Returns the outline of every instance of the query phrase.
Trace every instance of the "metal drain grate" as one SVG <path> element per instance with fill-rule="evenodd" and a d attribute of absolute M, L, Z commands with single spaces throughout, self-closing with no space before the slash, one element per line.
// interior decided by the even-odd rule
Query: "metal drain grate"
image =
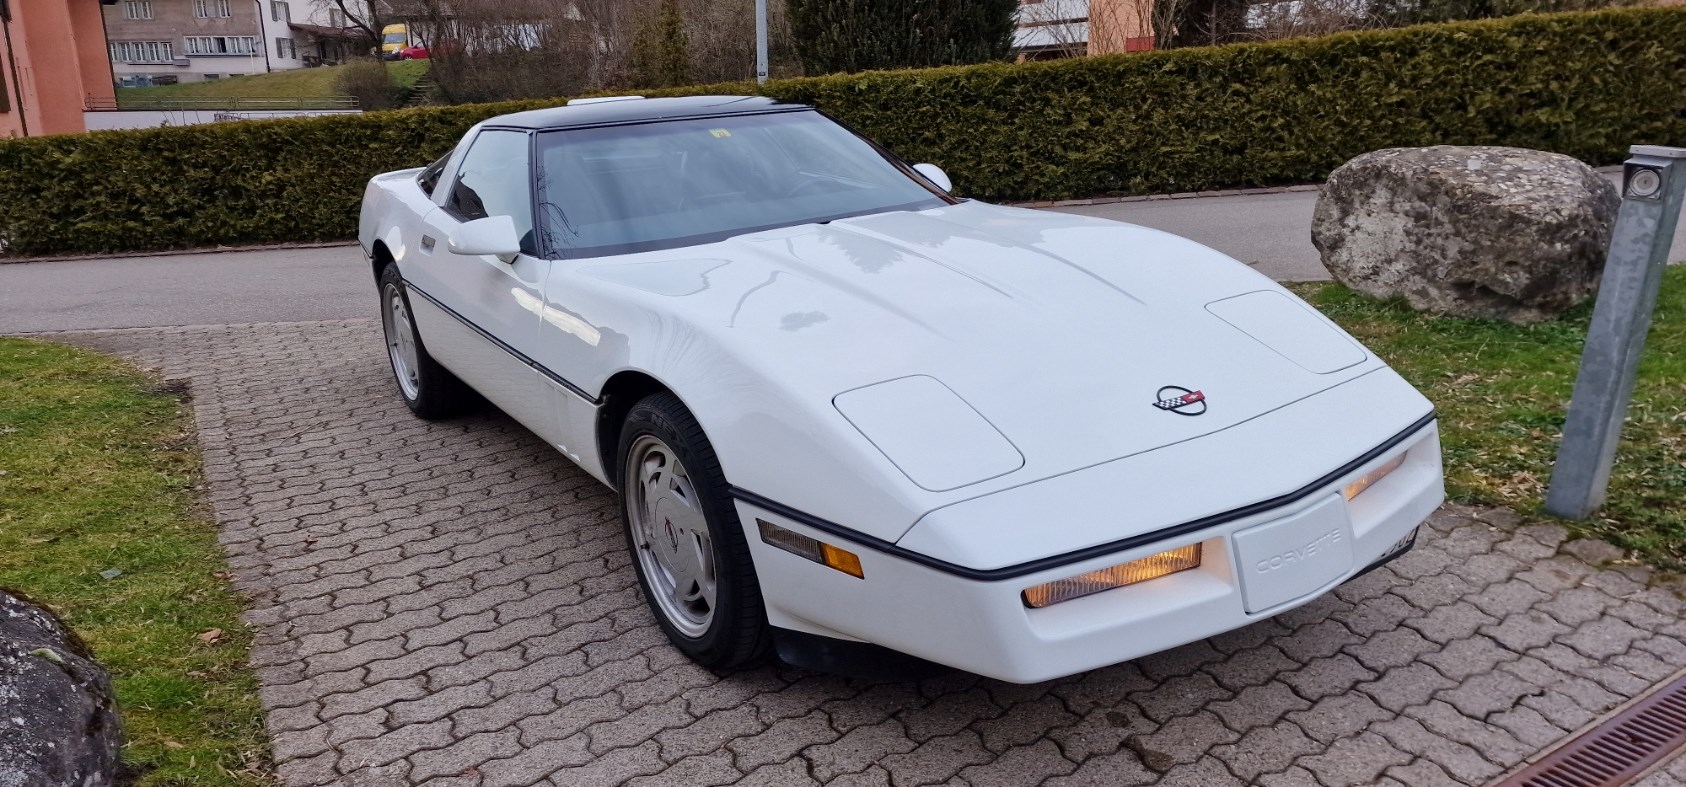
<path fill-rule="evenodd" d="M 1620 713 L 1574 739 L 1527 768 L 1499 783 L 1496 787 L 1613 787 L 1624 784 L 1686 745 L 1686 677 L 1682 677 L 1644 697 Z"/>

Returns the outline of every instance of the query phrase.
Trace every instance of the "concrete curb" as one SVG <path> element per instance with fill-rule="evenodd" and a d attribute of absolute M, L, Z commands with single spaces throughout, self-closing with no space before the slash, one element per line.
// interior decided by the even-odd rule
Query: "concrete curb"
<path fill-rule="evenodd" d="M 1045 200 L 1001 203 L 1008 206 L 1035 208 L 1066 207 L 1156 201 L 1191 199 L 1198 198 L 1321 191 L 1321 183 L 1285 186 L 1239 189 L 1232 189 L 1164 194 L 1101 197 L 1085 199 Z"/>
<path fill-rule="evenodd" d="M 1215 197 L 1289 193 L 1318 192 L 1324 187 L 1322 183 L 1257 188 L 1231 189 L 1165 194 L 1099 197 L 1082 199 L 1022 201 L 1001 203 L 1008 206 L 1036 208 L 1067 207 Z M 1608 165 L 1594 168 L 1598 172 L 1608 174 L 1622 172 L 1622 165 Z"/>
<path fill-rule="evenodd" d="M 378 317 L 356 317 L 336 319 L 318 319 L 229 323 L 206 323 L 85 329 L 67 329 L 40 331 L 0 332 L 0 337 L 14 337 L 49 341 L 65 337 L 143 334 L 177 335 L 191 332 L 213 330 L 249 330 L 307 325 L 318 326 L 346 326 L 380 322 Z"/>
<path fill-rule="evenodd" d="M 160 257 L 239 252 L 326 248 L 357 245 L 356 241 L 341 241 L 315 242 L 241 246 L 218 246 L 138 252 L 9 258 L 0 255 L 0 265 L 59 262 L 98 259 Z"/>

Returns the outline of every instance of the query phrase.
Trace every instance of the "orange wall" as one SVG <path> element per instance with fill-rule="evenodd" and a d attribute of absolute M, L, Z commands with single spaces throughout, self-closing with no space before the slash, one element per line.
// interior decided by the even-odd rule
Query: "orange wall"
<path fill-rule="evenodd" d="M 109 48 L 104 30 L 102 7 L 96 0 L 77 1 L 69 0 L 81 83 L 80 95 L 84 98 L 98 98 L 114 100 L 115 94 Z"/>
<path fill-rule="evenodd" d="M 1088 54 L 1102 54 L 1148 50 L 1153 48 L 1154 38 L 1151 16 L 1152 0 L 1089 0 L 1089 39 Z"/>
<path fill-rule="evenodd" d="M 11 0 L 11 20 L 7 24 L 12 49 L 7 52 L 4 38 L 0 36 L 0 63 L 8 96 L 8 109 L 0 114 L 0 136 L 33 135 L 80 132 L 85 130 L 82 114 L 88 97 L 111 99 L 114 94 L 100 9 L 97 0 Z"/>
<path fill-rule="evenodd" d="M 0 138 L 22 136 L 22 120 L 19 112 L 16 82 L 12 68 L 12 53 L 8 46 L 4 36 L 0 34 L 0 93 L 4 94 L 0 101 Z"/>

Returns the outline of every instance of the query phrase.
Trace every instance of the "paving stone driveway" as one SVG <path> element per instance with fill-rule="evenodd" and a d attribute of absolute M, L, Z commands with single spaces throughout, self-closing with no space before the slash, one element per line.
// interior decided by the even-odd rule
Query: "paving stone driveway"
<path fill-rule="evenodd" d="M 691 665 L 667 645 L 643 605 L 618 529 L 615 497 L 498 413 L 433 426 L 411 418 L 394 395 L 375 322 L 357 321 L 100 332 L 58 338 L 125 355 L 191 382 L 212 500 L 237 582 L 252 597 L 255 650 L 279 773 L 286 784 L 568 785 L 988 785 L 1473 784 L 1487 780 L 1686 665 L 1686 628 L 1676 596 L 1647 586 L 1645 569 L 1589 567 L 1615 556 L 1601 543 L 1565 543 L 1558 527 L 1519 527 L 1511 514 L 1449 507 L 1435 516 L 1415 552 L 1303 609 L 1209 641 L 1070 679 L 1023 687 L 957 673 L 916 684 L 868 684 L 770 666 L 720 677 Z"/>

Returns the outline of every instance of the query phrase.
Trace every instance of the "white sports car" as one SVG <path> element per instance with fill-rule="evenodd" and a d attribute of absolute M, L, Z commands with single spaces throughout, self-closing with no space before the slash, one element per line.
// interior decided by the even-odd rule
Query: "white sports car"
<path fill-rule="evenodd" d="M 675 645 L 706 667 L 732 667 L 776 650 L 787 660 L 814 665 L 867 643 L 1006 681 L 1035 682 L 1127 660 L 1247 625 L 1297 606 L 1406 550 L 1444 493 L 1433 407 L 1385 364 L 1294 295 L 1229 257 L 1172 235 L 1118 222 L 955 199 L 940 168 L 909 164 L 810 107 L 746 97 L 630 98 L 499 116 L 473 127 L 451 154 L 429 166 L 374 177 L 363 201 L 359 238 L 378 280 L 387 346 L 402 398 L 422 418 L 450 417 L 480 393 L 602 482 L 621 491 L 628 548 L 654 615 Z"/>

